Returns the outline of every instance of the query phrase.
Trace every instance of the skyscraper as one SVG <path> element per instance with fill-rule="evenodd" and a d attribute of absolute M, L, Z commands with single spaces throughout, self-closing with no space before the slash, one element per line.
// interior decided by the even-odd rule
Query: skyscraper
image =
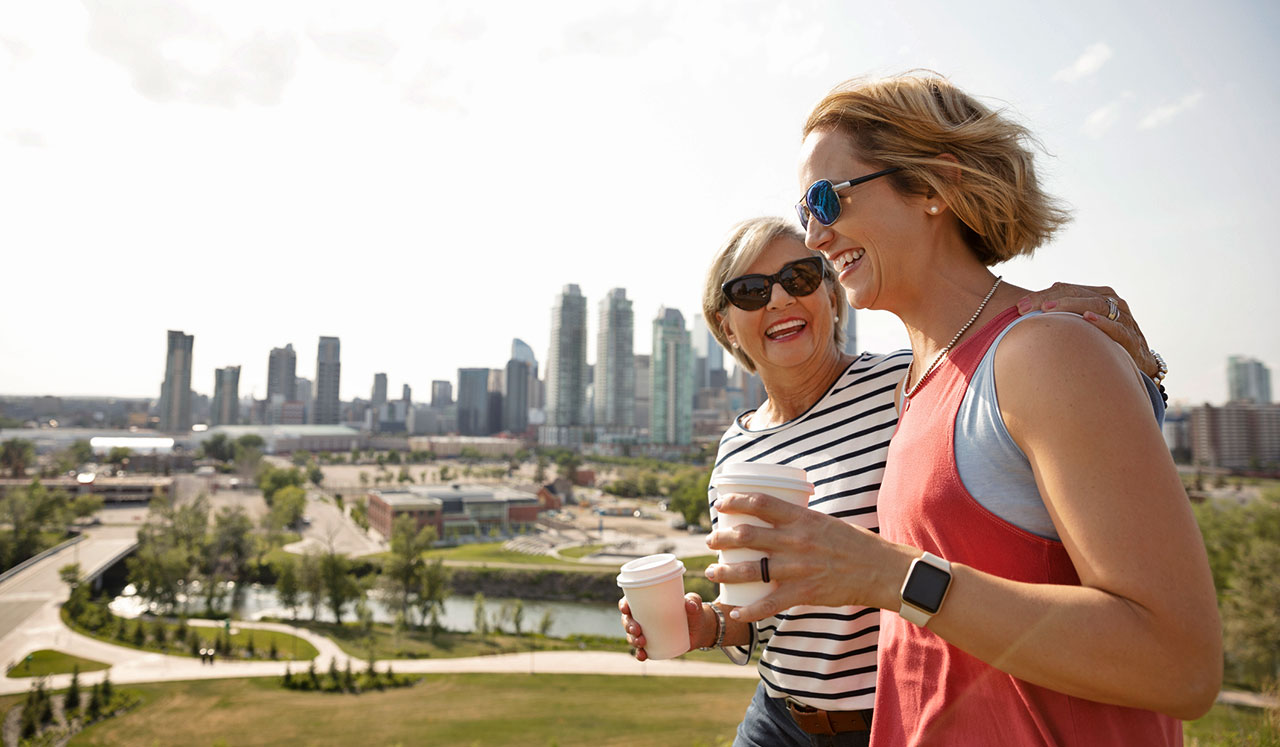
<path fill-rule="evenodd" d="M 165 377 L 161 388 L 159 421 L 161 430 L 174 433 L 190 431 L 192 423 L 191 402 L 192 398 L 191 383 L 191 371 L 194 335 L 185 335 L 182 331 L 168 330 Z"/>
<path fill-rule="evenodd" d="M 547 425 L 552 426 L 579 426 L 585 424 L 585 417 L 587 357 L 586 300 L 576 283 L 565 286 L 552 311 L 551 341 L 547 370 Z"/>
<path fill-rule="evenodd" d="M 282 401 L 293 401 L 297 399 L 296 384 L 296 355 L 291 343 L 282 348 L 273 348 L 269 357 L 267 391 L 267 401 L 271 401 L 278 395 Z"/>
<path fill-rule="evenodd" d="M 313 401 L 312 384 L 311 380 L 298 376 L 295 380 L 295 391 L 296 401 L 303 403 L 303 423 L 313 423 L 313 412 L 314 408 Z"/>
<path fill-rule="evenodd" d="M 488 407 L 489 403 L 488 388 L 490 370 L 486 368 L 463 368 L 458 370 L 458 386 L 457 413 L 458 431 L 460 435 L 469 436 L 489 435 L 487 431 L 489 420 Z"/>
<path fill-rule="evenodd" d="M 212 405 L 210 422 L 212 426 L 238 424 L 239 406 L 238 382 L 240 371 L 240 366 L 230 366 L 215 370 L 215 392 Z"/>
<path fill-rule="evenodd" d="M 650 428 L 651 422 L 651 355 L 634 355 L 635 383 L 634 395 L 635 403 L 635 426 L 642 431 Z"/>
<path fill-rule="evenodd" d="M 531 409 L 540 409 L 543 405 L 540 394 L 539 378 L 539 365 L 531 347 L 521 339 L 515 338 L 512 343 L 511 359 L 523 362 L 528 364 L 528 374 L 529 380 L 527 394 L 528 399 L 527 407 Z"/>
<path fill-rule="evenodd" d="M 371 393 L 371 404 L 375 411 L 387 403 L 388 386 L 387 375 L 384 373 L 375 373 L 373 386 Z"/>
<path fill-rule="evenodd" d="M 635 426 L 634 379 L 635 372 L 633 349 L 634 330 L 632 304 L 621 287 L 609 291 L 600 303 L 597 331 L 597 358 L 594 370 L 594 422 L 597 427 L 630 429 Z"/>
<path fill-rule="evenodd" d="M 856 356 L 859 355 L 860 351 L 857 346 L 856 319 L 855 309 L 851 307 L 847 309 L 845 331 L 846 339 L 844 349 L 848 354 Z M 843 297 L 839 302 L 844 303 Z"/>
<path fill-rule="evenodd" d="M 1228 374 L 1229 402 L 1251 402 L 1257 404 L 1271 404 L 1271 390 L 1270 371 L 1261 361 L 1243 356 L 1230 356 L 1228 360 Z"/>
<path fill-rule="evenodd" d="M 505 375 L 505 389 L 503 401 L 503 429 L 510 433 L 517 434 L 525 432 L 528 426 L 529 392 L 530 388 L 529 363 L 514 357 L 506 364 Z"/>
<path fill-rule="evenodd" d="M 431 406 L 435 408 L 444 407 L 453 404 L 453 390 L 451 381 L 441 380 L 433 380 L 431 387 Z"/>
<path fill-rule="evenodd" d="M 688 445 L 692 439 L 692 352 L 688 333 L 685 328 L 682 314 L 676 309 L 660 308 L 653 324 L 653 350 L 651 364 L 651 414 L 650 441 L 654 443 Z"/>
<path fill-rule="evenodd" d="M 314 424 L 338 424 L 340 420 L 340 341 L 338 337 L 321 337 L 319 339 L 317 356 L 316 377 L 316 394 L 313 420 Z"/>

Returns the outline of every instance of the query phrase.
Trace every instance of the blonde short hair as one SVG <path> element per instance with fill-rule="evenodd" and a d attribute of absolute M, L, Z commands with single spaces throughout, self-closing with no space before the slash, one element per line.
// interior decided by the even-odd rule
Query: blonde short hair
<path fill-rule="evenodd" d="M 702 309 L 707 326 L 719 344 L 735 358 L 741 366 L 753 374 L 756 370 L 756 363 L 740 349 L 731 345 L 718 317 L 727 309 L 729 302 L 722 289 L 723 283 L 744 273 L 777 238 L 791 238 L 803 245 L 805 237 L 793 223 L 776 217 L 761 217 L 743 221 L 733 228 L 717 252 L 707 273 L 702 298 Z M 845 340 L 845 319 L 849 312 L 847 304 L 835 284 L 835 273 L 829 262 L 823 257 L 823 262 L 826 272 L 823 284 L 827 292 L 835 296 L 835 315 L 833 341 L 838 350 L 843 351 Z"/>
<path fill-rule="evenodd" d="M 902 194 L 939 194 L 962 223 L 967 246 L 988 266 L 1034 251 L 1071 218 L 1062 205 L 1040 189 L 1035 172 L 1033 146 L 1043 149 L 1028 129 L 976 100 L 937 74 L 927 71 L 915 71 L 882 80 L 853 79 L 836 87 L 819 102 L 804 125 L 804 137 L 815 131 L 833 131 L 849 136 L 860 157 L 879 168 L 897 167 L 902 170 L 889 177 L 895 188 Z M 938 157 L 949 153 L 955 160 Z"/>

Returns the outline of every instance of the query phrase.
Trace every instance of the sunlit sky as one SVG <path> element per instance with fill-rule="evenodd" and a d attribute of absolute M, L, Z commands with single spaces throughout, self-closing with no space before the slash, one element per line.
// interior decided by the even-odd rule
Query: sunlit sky
<path fill-rule="evenodd" d="M 211 395 L 216 367 L 241 364 L 240 393 L 265 396 L 268 351 L 293 343 L 300 376 L 313 377 L 318 336 L 342 338 L 342 398 L 369 397 L 374 372 L 387 372 L 393 396 L 405 382 L 425 401 L 433 379 L 455 379 L 457 367 L 502 367 L 514 336 L 527 340 L 545 366 L 552 304 L 563 285 L 576 282 L 587 297 L 592 339 L 598 302 L 614 286 L 634 300 L 637 353 L 649 352 L 652 320 L 663 305 L 694 315 L 707 262 L 730 224 L 758 214 L 788 214 L 798 194 L 796 162 L 802 119 L 827 89 L 848 77 L 930 67 L 1030 124 L 1050 153 L 1039 165 L 1050 190 L 1074 207 L 1076 219 L 1054 244 L 1002 270 L 1009 281 L 1034 288 L 1058 280 L 1111 284 L 1131 303 L 1152 345 L 1169 360 L 1171 395 L 1189 402 L 1225 400 L 1227 355 L 1252 355 L 1280 372 L 1280 262 L 1271 223 L 1280 191 L 1280 4 L 1260 2 L 910 2 L 371 2 L 14 0 L 0 5 L 0 394 L 159 396 L 168 328 L 195 334 L 193 389 Z M 907 345 L 899 321 L 884 312 L 859 312 L 859 346 L 879 352 Z"/>

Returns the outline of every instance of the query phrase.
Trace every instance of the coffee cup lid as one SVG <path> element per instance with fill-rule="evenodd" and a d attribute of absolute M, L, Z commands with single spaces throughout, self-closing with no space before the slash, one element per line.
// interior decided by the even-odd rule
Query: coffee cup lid
<path fill-rule="evenodd" d="M 741 485 L 745 487 L 776 488 L 798 491 L 809 494 L 814 493 L 814 486 L 804 478 L 773 477 L 739 472 L 735 465 L 711 479 L 710 485 L 718 489 L 726 485 Z"/>
<path fill-rule="evenodd" d="M 741 477 L 758 477 L 807 481 L 807 475 L 804 469 L 788 465 L 754 462 L 738 462 L 725 465 L 722 474 L 731 474 Z"/>
<path fill-rule="evenodd" d="M 641 587 L 655 585 L 684 574 L 685 566 L 674 554 L 660 553 L 639 558 L 628 562 L 622 566 L 617 577 L 617 583 L 621 588 Z"/>

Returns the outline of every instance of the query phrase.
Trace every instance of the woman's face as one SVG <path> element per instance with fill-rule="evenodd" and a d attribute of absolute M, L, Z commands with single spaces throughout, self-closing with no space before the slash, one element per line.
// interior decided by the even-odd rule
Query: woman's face
<path fill-rule="evenodd" d="M 924 246 L 928 202 L 924 197 L 902 196 L 885 177 L 844 189 L 839 192 L 841 210 L 838 219 L 830 226 L 824 226 L 815 219 L 810 219 L 806 237 L 806 246 L 825 255 L 833 264 L 851 307 L 865 309 L 892 308 L 891 297 L 913 277 L 914 266 L 928 256 L 923 252 L 912 252 L 912 248 Z M 832 131 L 814 131 L 804 141 L 799 172 L 802 190 L 821 178 L 838 183 L 874 173 L 882 168 L 868 163 L 858 155 L 848 137 Z"/>
<path fill-rule="evenodd" d="M 747 311 L 730 304 L 721 313 L 720 319 L 730 343 L 738 346 L 755 362 L 761 377 L 767 379 L 782 369 L 798 366 L 806 366 L 835 351 L 834 331 L 835 305 L 839 300 L 825 282 L 807 296 L 793 297 L 778 283 L 772 284 L 770 300 L 763 308 Z M 774 240 L 742 274 L 775 274 L 788 262 L 814 256 L 800 241 L 786 236 Z"/>

